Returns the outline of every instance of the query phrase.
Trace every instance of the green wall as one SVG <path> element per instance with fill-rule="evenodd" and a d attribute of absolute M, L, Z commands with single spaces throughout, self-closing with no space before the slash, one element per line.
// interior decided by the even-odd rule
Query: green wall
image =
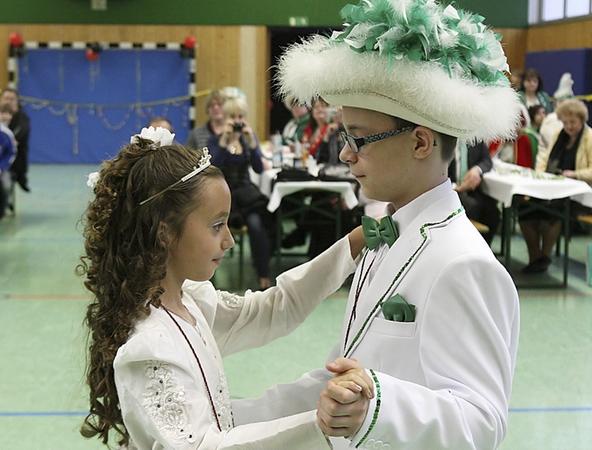
<path fill-rule="evenodd" d="M 22 0 L 12 2 L 10 7 L 0 7 L 0 23 L 6 23 L 131 24 L 183 24 L 206 25 L 259 25 L 282 26 L 289 25 L 289 17 L 307 17 L 309 26 L 332 25 L 340 25 L 338 12 L 349 0 L 154 0 L 107 0 L 108 11 L 91 11 L 90 0 Z M 480 13 L 486 17 L 489 24 L 499 27 L 523 27 L 527 25 L 527 0 L 456 0 L 457 5 Z"/>

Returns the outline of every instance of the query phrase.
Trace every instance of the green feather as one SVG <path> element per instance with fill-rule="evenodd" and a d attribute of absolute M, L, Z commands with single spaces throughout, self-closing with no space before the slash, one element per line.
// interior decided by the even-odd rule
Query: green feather
<path fill-rule="evenodd" d="M 484 18 L 479 15 L 438 4 L 431 0 L 363 0 L 357 5 L 348 4 L 342 9 L 341 14 L 345 22 L 345 31 L 334 33 L 332 40 L 336 43 L 344 43 L 357 52 L 363 53 L 377 51 L 388 59 L 390 68 L 398 60 L 405 58 L 411 61 L 431 61 L 439 63 L 452 76 L 458 76 L 460 70 L 463 76 L 484 84 L 508 84 L 504 75 L 507 65 L 500 43 L 501 36 L 492 32 L 483 23 Z"/>

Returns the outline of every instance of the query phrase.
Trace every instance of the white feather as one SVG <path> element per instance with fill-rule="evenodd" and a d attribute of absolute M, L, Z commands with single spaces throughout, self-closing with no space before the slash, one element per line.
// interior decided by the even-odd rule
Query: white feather
<path fill-rule="evenodd" d="M 403 59 L 388 60 L 376 52 L 355 53 L 345 45 L 332 43 L 326 38 L 319 36 L 292 47 L 282 56 L 279 65 L 280 94 L 293 96 L 304 103 L 318 96 L 345 93 L 365 93 L 369 96 L 379 96 L 392 99 L 393 108 L 402 104 L 409 105 L 429 123 L 438 123 L 452 134 L 472 142 L 476 140 L 489 141 L 495 139 L 512 137 L 519 117 L 520 103 L 515 92 L 508 86 L 484 86 L 455 73 L 454 67 L 452 78 L 440 64 L 433 62 L 416 63 Z"/>

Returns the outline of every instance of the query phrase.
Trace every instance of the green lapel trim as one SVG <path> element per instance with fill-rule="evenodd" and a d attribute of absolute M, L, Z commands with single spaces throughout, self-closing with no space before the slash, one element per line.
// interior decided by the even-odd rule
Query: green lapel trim
<path fill-rule="evenodd" d="M 464 208 L 462 207 L 453 212 L 443 220 L 438 222 L 426 223 L 420 227 L 420 233 L 423 239 L 420 245 L 404 264 L 396 275 L 392 282 L 376 304 L 367 317 L 362 326 L 347 348 L 347 341 L 343 344 L 346 349 L 343 356 L 347 358 L 351 355 L 348 355 L 362 335 L 368 324 L 382 305 L 389 292 L 405 271 L 408 266 L 412 263 L 427 242 L 427 230 L 433 227 L 440 225 L 449 221 L 456 216 L 464 212 Z"/>
<path fill-rule="evenodd" d="M 378 378 L 373 370 L 369 369 L 375 385 L 376 389 L 376 404 L 372 420 L 367 431 L 359 442 L 356 446 L 358 449 L 366 440 L 376 424 L 378 417 L 381 405 L 381 387 Z"/>

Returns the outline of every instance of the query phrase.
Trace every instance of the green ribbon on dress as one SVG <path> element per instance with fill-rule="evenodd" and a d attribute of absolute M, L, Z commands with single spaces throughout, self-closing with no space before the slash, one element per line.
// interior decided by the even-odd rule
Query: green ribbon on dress
<path fill-rule="evenodd" d="M 380 222 L 368 216 L 362 216 L 362 227 L 366 245 L 371 250 L 373 250 L 380 246 L 382 243 L 386 243 L 390 247 L 396 240 L 400 236 L 396 225 L 391 216 L 386 216 L 381 219 Z"/>
<path fill-rule="evenodd" d="M 382 312 L 386 320 L 397 322 L 415 322 L 416 308 L 414 305 L 408 303 L 400 294 L 397 294 L 383 302 L 381 306 Z"/>

